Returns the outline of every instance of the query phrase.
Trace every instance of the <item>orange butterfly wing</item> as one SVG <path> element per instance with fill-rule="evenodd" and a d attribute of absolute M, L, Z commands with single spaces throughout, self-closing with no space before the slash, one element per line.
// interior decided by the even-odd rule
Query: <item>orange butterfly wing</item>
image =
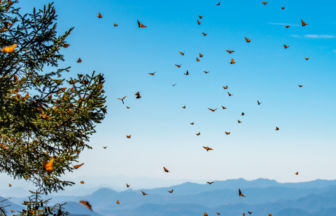
<path fill-rule="evenodd" d="M 75 169 L 77 169 L 84 165 L 84 163 L 81 164 L 77 165 L 74 166 Z"/>
<path fill-rule="evenodd" d="M 79 203 L 84 205 L 89 209 L 92 211 L 92 207 L 90 203 L 87 201 L 82 200 L 82 201 L 79 202 Z"/>

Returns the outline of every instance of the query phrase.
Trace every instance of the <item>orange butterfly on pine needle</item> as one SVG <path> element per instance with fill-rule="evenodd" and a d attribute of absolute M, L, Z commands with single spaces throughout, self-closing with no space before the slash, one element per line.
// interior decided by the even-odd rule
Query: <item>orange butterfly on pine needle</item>
<path fill-rule="evenodd" d="M 191 123 L 189 124 L 194 125 L 194 122 L 191 122 L 193 123 Z"/>
<path fill-rule="evenodd" d="M 230 64 L 235 64 L 236 63 L 233 58 L 232 58 L 230 62 Z"/>
<path fill-rule="evenodd" d="M 286 49 L 290 46 L 285 45 L 284 44 L 284 48 Z"/>
<path fill-rule="evenodd" d="M 247 43 L 251 42 L 251 40 L 245 37 L 246 42 L 249 42 Z"/>
<path fill-rule="evenodd" d="M 208 108 L 210 111 L 214 112 L 218 109 L 217 108 L 215 109 Z"/>
<path fill-rule="evenodd" d="M 305 23 L 302 19 L 301 22 L 301 23 L 303 27 L 307 25 L 309 24 Z"/>
<path fill-rule="evenodd" d="M 81 63 L 82 61 L 80 57 L 77 61 L 77 63 Z"/>
<path fill-rule="evenodd" d="M 130 185 L 126 183 L 127 188 L 131 187 L 130 186 Z"/>
<path fill-rule="evenodd" d="M 230 135 L 231 132 L 226 132 L 225 130 L 225 134 L 227 135 Z"/>
<path fill-rule="evenodd" d="M 214 183 L 215 182 L 206 182 L 210 185 Z"/>
<path fill-rule="evenodd" d="M 204 21 L 200 22 L 198 19 L 197 21 L 198 25 L 199 25 Z"/>
<path fill-rule="evenodd" d="M 148 195 L 148 193 L 146 193 L 141 190 L 142 194 L 144 195 Z"/>
<path fill-rule="evenodd" d="M 117 27 L 119 25 L 115 23 L 114 22 L 114 27 Z"/>
<path fill-rule="evenodd" d="M 239 196 L 245 197 L 242 193 L 240 189 L 239 190 Z"/>
<path fill-rule="evenodd" d="M 279 129 L 277 126 L 275 130 L 278 131 Z"/>
<path fill-rule="evenodd" d="M 145 28 L 148 27 L 142 24 L 137 20 L 138 26 L 140 28 Z"/>
<path fill-rule="evenodd" d="M 189 75 L 188 69 L 185 74 L 184 72 L 184 75 Z"/>
<path fill-rule="evenodd" d="M 287 28 L 291 27 L 289 25 L 285 25 L 286 29 Z"/>
<path fill-rule="evenodd" d="M 154 73 L 148 73 L 148 74 L 153 76 L 153 74 L 154 76 L 156 72 L 152 72 Z"/>
<path fill-rule="evenodd" d="M 204 56 L 200 53 L 199 52 L 199 57 L 203 58 L 202 57 Z"/>
<path fill-rule="evenodd" d="M 84 205 L 89 209 L 92 211 L 92 207 L 90 203 L 87 201 L 82 200 L 82 201 L 79 202 L 79 203 Z"/>
<path fill-rule="evenodd" d="M 163 167 L 164 171 L 168 173 L 169 171 L 167 168 Z"/>
<path fill-rule="evenodd" d="M 200 132 L 196 134 L 198 137 L 201 133 Z"/>
<path fill-rule="evenodd" d="M 204 17 L 199 15 L 197 16 L 201 19 Z"/>
<path fill-rule="evenodd" d="M 84 163 L 81 164 L 77 165 L 74 166 L 75 169 L 77 169 L 84 165 Z"/>
<path fill-rule="evenodd" d="M 229 54 L 230 54 L 236 51 L 226 50 Z"/>
<path fill-rule="evenodd" d="M 99 13 L 97 17 L 99 18 L 103 18 L 103 17 L 99 11 Z"/>
<path fill-rule="evenodd" d="M 269 2 L 260 2 L 265 5 Z"/>
<path fill-rule="evenodd" d="M 212 148 L 203 146 L 204 149 L 208 151 L 210 150 L 214 150 Z"/>
<path fill-rule="evenodd" d="M 202 31 L 202 33 L 205 37 L 207 34 L 208 33 L 203 33 Z"/>
<path fill-rule="evenodd" d="M 119 200 L 117 200 L 116 203 L 119 204 L 120 204 Z"/>
<path fill-rule="evenodd" d="M 53 170 L 53 164 L 54 160 L 53 158 L 49 161 L 47 161 L 46 157 L 43 162 L 43 169 L 49 173 L 50 174 Z"/>
<path fill-rule="evenodd" d="M 17 46 L 17 44 L 14 44 L 10 46 L 6 46 L 1 49 L 2 52 L 6 53 L 10 53 L 14 51 L 14 50 Z"/>
<path fill-rule="evenodd" d="M 173 193 L 173 189 L 167 192 L 172 193 Z"/>
<path fill-rule="evenodd" d="M 228 86 L 223 86 L 223 89 L 228 89 Z"/>
<path fill-rule="evenodd" d="M 126 135 L 126 136 L 129 140 L 131 137 L 131 135 Z"/>

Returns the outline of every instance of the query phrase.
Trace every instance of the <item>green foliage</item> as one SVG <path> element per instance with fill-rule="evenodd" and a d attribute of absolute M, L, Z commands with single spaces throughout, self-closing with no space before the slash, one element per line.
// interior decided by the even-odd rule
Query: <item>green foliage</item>
<path fill-rule="evenodd" d="M 57 37 L 56 26 L 57 15 L 52 3 L 37 12 L 35 7 L 32 14 L 21 15 L 19 8 L 14 7 L 17 1 L 4 0 L 0 6 L 0 48 L 17 44 L 14 52 L 5 53 L 0 51 L 0 172 L 9 174 L 15 178 L 30 180 L 41 190 L 47 193 L 52 191 L 63 190 L 64 186 L 73 185 L 73 182 L 61 180 L 60 176 L 67 171 L 73 172 L 73 163 L 77 161 L 79 154 L 86 148 L 92 148 L 88 144 L 90 135 L 95 134 L 95 125 L 99 123 L 104 119 L 106 112 L 106 98 L 103 94 L 104 77 L 100 74 L 85 75 L 79 74 L 74 78 L 67 80 L 61 77 L 63 72 L 69 72 L 69 67 L 46 73 L 43 70 L 45 66 L 58 67 L 58 61 L 63 61 L 63 55 L 59 53 L 66 43 L 66 38 L 74 28 Z M 43 162 L 54 159 L 52 172 L 45 171 Z"/>
<path fill-rule="evenodd" d="M 53 207 L 47 206 L 50 199 L 46 200 L 41 199 L 41 194 L 43 194 L 43 193 L 36 191 L 37 192 L 29 191 L 33 194 L 29 197 L 29 201 L 24 201 L 23 205 L 26 206 L 23 210 L 19 212 L 19 216 L 45 216 L 49 215 L 60 216 L 64 216 L 69 215 L 69 212 L 65 212 L 63 207 L 66 203 L 61 204 L 57 204 Z"/>

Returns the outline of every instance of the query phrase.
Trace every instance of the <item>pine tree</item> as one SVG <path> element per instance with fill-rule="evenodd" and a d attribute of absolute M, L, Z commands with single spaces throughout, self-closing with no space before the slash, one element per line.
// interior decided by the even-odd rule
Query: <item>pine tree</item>
<path fill-rule="evenodd" d="M 68 46 L 66 39 L 73 30 L 73 28 L 58 36 L 56 23 L 57 17 L 53 4 L 45 5 L 42 11 L 34 9 L 32 14 L 20 14 L 20 8 L 14 7 L 19 1 L 3 0 L 0 6 L 0 69 L 0 172 L 9 174 L 15 179 L 25 179 L 34 183 L 39 189 L 46 193 L 59 190 L 63 190 L 65 186 L 72 186 L 74 182 L 59 179 L 66 171 L 73 172 L 73 165 L 77 163 L 79 154 L 85 149 L 92 148 L 88 143 L 90 136 L 95 132 L 95 126 L 105 118 L 106 110 L 103 86 L 104 82 L 103 74 L 79 74 L 74 78 L 66 79 L 62 78 L 62 74 L 69 71 L 70 67 L 64 68 L 58 68 L 58 61 L 65 61 L 60 51 Z M 46 73 L 53 68 L 57 69 Z M 45 169 L 48 162 L 49 168 Z"/>

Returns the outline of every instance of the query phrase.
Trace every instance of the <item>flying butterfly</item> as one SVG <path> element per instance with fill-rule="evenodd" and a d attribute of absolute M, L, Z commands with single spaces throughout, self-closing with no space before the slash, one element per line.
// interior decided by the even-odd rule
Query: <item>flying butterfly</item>
<path fill-rule="evenodd" d="M 279 129 L 277 126 L 275 130 L 278 131 Z"/>
<path fill-rule="evenodd" d="M 203 146 L 204 149 L 208 151 L 210 150 L 214 150 L 212 148 Z"/>
<path fill-rule="evenodd" d="M 130 185 L 126 183 L 127 188 L 131 187 L 130 186 Z"/>
<path fill-rule="evenodd" d="M 179 50 L 179 53 L 183 56 L 184 56 L 184 52 L 180 52 Z"/>
<path fill-rule="evenodd" d="M 268 213 L 268 216 L 272 216 L 272 214 Z"/>
<path fill-rule="evenodd" d="M 242 193 L 240 189 L 239 190 L 239 196 L 245 197 Z"/>
<path fill-rule="evenodd" d="M 214 112 L 218 109 L 217 108 L 215 109 L 208 108 L 210 111 Z"/>
<path fill-rule="evenodd" d="M 269 2 L 260 2 L 265 5 Z"/>
<path fill-rule="evenodd" d="M 140 99 L 141 97 L 139 92 L 138 92 L 134 95 L 136 95 L 136 99 Z"/>
<path fill-rule="evenodd" d="M 82 61 L 80 57 L 77 61 L 77 63 L 81 63 Z"/>
<path fill-rule="evenodd" d="M 204 212 L 204 216 L 208 216 L 208 214 Z"/>
<path fill-rule="evenodd" d="M 196 58 L 196 61 L 199 62 L 201 60 L 198 58 Z"/>
<path fill-rule="evenodd" d="M 126 106 L 127 109 L 130 109 L 132 107 Z"/>
<path fill-rule="evenodd" d="M 197 16 L 201 19 L 204 17 L 199 15 Z"/>
<path fill-rule="evenodd" d="M 167 192 L 172 193 L 173 193 L 173 189 Z"/>
<path fill-rule="evenodd" d="M 248 42 L 248 44 L 251 40 L 245 37 L 246 42 Z"/>
<path fill-rule="evenodd" d="M 11 212 L 15 212 L 15 210 L 11 210 Z"/>
<path fill-rule="evenodd" d="M 220 213 L 218 212 L 215 213 L 218 215 L 220 215 Z"/>
<path fill-rule="evenodd" d="M 114 27 L 117 27 L 119 25 L 115 23 L 114 22 Z"/>
<path fill-rule="evenodd" d="M 167 168 L 163 167 L 164 171 L 168 173 L 169 171 Z"/>
<path fill-rule="evenodd" d="M 257 100 L 258 105 L 259 105 L 261 104 L 262 103 Z"/>
<path fill-rule="evenodd" d="M 298 172 L 294 173 L 297 175 L 300 173 Z"/>
<path fill-rule="evenodd" d="M 249 214 L 252 214 L 252 212 L 248 211 Z"/>
<path fill-rule="evenodd" d="M 228 89 L 228 86 L 223 86 L 223 89 Z"/>
<path fill-rule="evenodd" d="M 209 71 L 204 71 L 205 74 L 209 73 Z"/>
<path fill-rule="evenodd" d="M 142 194 L 144 195 L 148 195 L 148 193 L 146 193 L 141 190 Z"/>
<path fill-rule="evenodd" d="M 84 165 L 84 163 L 81 164 L 77 165 L 74 166 L 75 169 L 77 169 Z"/>
<path fill-rule="evenodd" d="M 204 21 L 200 22 L 198 19 L 197 21 L 198 25 L 199 25 Z"/>
<path fill-rule="evenodd" d="M 119 204 L 120 204 L 119 200 L 117 200 L 116 203 Z"/>
<path fill-rule="evenodd" d="M 187 107 L 185 106 L 181 107 L 184 109 Z"/>
<path fill-rule="evenodd" d="M 64 44 L 63 47 L 66 48 L 70 46 L 70 44 Z"/>
<path fill-rule="evenodd" d="M 245 216 L 245 213 L 243 213 L 243 216 Z"/>
<path fill-rule="evenodd" d="M 229 54 L 230 54 L 236 51 L 226 50 Z"/>
<path fill-rule="evenodd" d="M 284 8 L 286 7 L 281 7 L 282 10 L 286 9 Z"/>
<path fill-rule="evenodd" d="M 204 56 L 200 53 L 199 52 L 199 57 L 203 57 Z"/>
<path fill-rule="evenodd" d="M 210 185 L 214 183 L 212 182 L 206 182 Z"/>
<path fill-rule="evenodd" d="M 230 64 L 235 64 L 236 63 L 233 58 L 232 58 L 230 62 Z"/>
<path fill-rule="evenodd" d="M 285 25 L 286 29 L 287 28 L 291 27 L 289 25 Z"/>
<path fill-rule="evenodd" d="M 220 5 L 220 1 L 218 4 L 215 5 L 219 6 Z"/>
<path fill-rule="evenodd" d="M 84 181 L 80 181 L 81 184 L 84 184 Z"/>
<path fill-rule="evenodd" d="M 13 52 L 14 50 L 17 46 L 17 44 L 14 44 L 10 46 L 6 46 L 1 49 L 2 52 L 9 53 Z"/>
<path fill-rule="evenodd" d="M 300 88 L 304 86 L 302 85 L 298 85 Z"/>
<path fill-rule="evenodd" d="M 243 111 L 241 115 L 244 116 L 245 114 Z"/>
<path fill-rule="evenodd" d="M 130 139 L 131 137 L 131 135 L 126 135 L 126 137 Z"/>
<path fill-rule="evenodd" d="M 11 183 L 10 185 L 9 183 L 9 187 L 12 187 Z"/>
<path fill-rule="evenodd" d="M 182 64 L 180 65 L 175 64 L 176 67 L 180 68 Z"/>
<path fill-rule="evenodd" d="M 103 17 L 99 11 L 99 13 L 97 17 L 99 18 L 103 18 Z"/>
<path fill-rule="evenodd" d="M 142 24 L 137 20 L 138 26 L 140 28 L 145 28 L 148 27 Z"/>
<path fill-rule="evenodd" d="M 233 95 L 228 92 L 228 96 L 232 96 Z"/>
<path fill-rule="evenodd" d="M 193 123 L 191 123 L 189 124 L 194 125 L 194 122 L 191 122 Z"/>
<path fill-rule="evenodd" d="M 89 209 L 92 211 L 92 207 L 90 203 L 87 201 L 82 200 L 82 201 L 79 202 L 79 203 L 84 205 Z"/>
<path fill-rule="evenodd" d="M 117 99 L 122 101 L 123 105 L 124 104 L 124 100 L 127 96 L 128 95 L 124 96 L 123 98 L 117 98 Z"/>
<path fill-rule="evenodd" d="M 184 72 L 184 75 L 189 75 L 188 69 L 185 74 Z"/>
<path fill-rule="evenodd" d="M 305 58 L 305 60 L 309 60 L 309 58 Z"/>
<path fill-rule="evenodd" d="M 153 74 L 154 76 L 156 72 L 152 72 L 154 73 L 148 73 L 148 74 L 153 76 Z"/>
<path fill-rule="evenodd" d="M 202 33 L 205 37 L 207 34 L 208 33 L 203 33 L 202 31 Z"/>
<path fill-rule="evenodd" d="M 284 44 L 284 48 L 286 49 L 290 46 L 285 45 Z"/>
<path fill-rule="evenodd" d="M 238 123 L 242 123 L 239 119 L 238 122 Z"/>
<path fill-rule="evenodd" d="M 222 109 L 228 109 L 226 107 L 222 106 Z"/>
<path fill-rule="evenodd" d="M 230 135 L 231 132 L 226 132 L 225 130 L 225 134 L 227 135 Z"/>
<path fill-rule="evenodd" d="M 196 134 L 198 137 L 201 133 L 200 132 Z"/>
<path fill-rule="evenodd" d="M 305 26 L 309 24 L 305 23 L 302 19 L 301 22 L 302 26 Z"/>
<path fill-rule="evenodd" d="M 102 147 L 105 149 L 108 147 L 106 146 Z"/>

